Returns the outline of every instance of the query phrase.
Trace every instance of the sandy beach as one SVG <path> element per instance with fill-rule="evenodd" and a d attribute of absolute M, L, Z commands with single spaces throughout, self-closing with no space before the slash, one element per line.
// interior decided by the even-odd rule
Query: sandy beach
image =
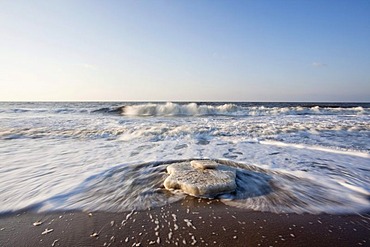
<path fill-rule="evenodd" d="M 135 211 L 120 213 L 94 212 L 62 212 L 44 213 L 24 212 L 12 215 L 2 215 L 0 219 L 0 246 L 186 246 L 328 246 L 370 246 L 370 214 L 352 215 L 339 215 L 279 214 L 251 211 L 226 206 L 216 200 L 197 199 L 192 197 L 188 197 L 182 201 L 146 211 Z"/>

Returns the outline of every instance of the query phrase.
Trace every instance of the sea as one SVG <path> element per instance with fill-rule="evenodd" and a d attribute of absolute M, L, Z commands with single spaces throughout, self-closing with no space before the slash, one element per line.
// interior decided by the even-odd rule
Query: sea
<path fill-rule="evenodd" d="M 70 210 L 120 212 L 158 207 L 181 200 L 187 196 L 179 191 L 168 191 L 163 186 L 163 180 L 167 177 L 166 168 L 169 164 L 201 159 L 211 160 L 235 168 L 237 189 L 231 193 L 212 196 L 211 200 L 219 200 L 229 206 L 258 211 L 280 213 L 342 214 L 368 212 L 370 208 L 370 103 L 337 103 L 209 102 L 0 102 L 0 214 L 31 210 L 39 212 L 59 210 Z"/>

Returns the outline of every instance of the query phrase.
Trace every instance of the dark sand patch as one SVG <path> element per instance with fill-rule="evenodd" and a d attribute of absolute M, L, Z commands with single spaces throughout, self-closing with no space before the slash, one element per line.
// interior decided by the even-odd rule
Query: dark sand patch
<path fill-rule="evenodd" d="M 279 214 L 250 211 L 227 206 L 216 200 L 197 199 L 189 196 L 183 201 L 147 211 L 135 211 L 120 213 L 92 212 L 64 212 L 42 213 L 25 212 L 15 215 L 0 215 L 0 246 L 186 246 L 311 246 L 370 246 L 370 214 L 354 215 L 315 215 Z M 43 224 L 36 226 L 32 224 L 39 221 Z M 54 231 L 42 234 L 46 229 Z"/>

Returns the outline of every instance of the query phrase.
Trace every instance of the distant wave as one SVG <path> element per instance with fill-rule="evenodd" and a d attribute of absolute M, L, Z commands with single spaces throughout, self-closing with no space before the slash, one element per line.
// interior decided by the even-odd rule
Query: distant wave
<path fill-rule="evenodd" d="M 191 116 L 214 115 L 231 115 L 236 114 L 241 108 L 233 104 L 226 104 L 217 106 L 209 105 L 199 105 L 195 103 L 183 104 L 178 104 L 169 102 L 165 104 L 147 104 L 126 106 L 122 108 L 122 114 L 128 116 Z"/>
<path fill-rule="evenodd" d="M 217 102 L 197 103 L 175 103 L 171 102 L 165 103 L 126 103 L 70 103 L 66 104 L 58 103 L 54 103 L 51 105 L 40 103 L 36 105 L 13 105 L 10 107 L 0 107 L 0 113 L 11 114 L 105 114 L 111 114 L 127 116 L 147 117 L 154 116 L 167 116 L 171 117 L 182 116 L 224 116 L 237 117 L 260 116 L 298 115 L 361 115 L 370 116 L 370 110 L 369 104 L 355 104 L 339 103 L 335 104 L 311 103 L 250 103 L 246 102 L 234 103 L 221 103 Z"/>
<path fill-rule="evenodd" d="M 370 111 L 369 108 L 364 108 L 360 106 L 356 107 L 326 107 L 314 106 L 310 107 L 298 106 L 274 107 L 256 106 L 244 106 L 236 104 L 231 104 L 231 103 L 219 105 L 211 104 L 200 104 L 194 103 L 182 104 L 169 102 L 165 104 L 156 103 L 158 104 L 150 103 L 146 104 L 130 105 L 123 106 L 113 110 L 110 109 L 110 112 L 117 112 L 121 111 L 121 114 L 127 116 L 210 116 L 214 115 L 225 116 L 263 116 L 286 115 L 370 115 Z"/>
<path fill-rule="evenodd" d="M 111 113 L 118 114 L 122 112 L 122 109 L 126 106 L 123 106 L 119 107 L 106 107 L 100 108 L 96 110 L 93 110 L 90 112 L 95 113 Z"/>

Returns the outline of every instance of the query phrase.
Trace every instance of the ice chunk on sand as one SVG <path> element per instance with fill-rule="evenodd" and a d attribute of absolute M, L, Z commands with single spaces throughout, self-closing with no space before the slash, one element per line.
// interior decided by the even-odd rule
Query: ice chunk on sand
<path fill-rule="evenodd" d="M 186 162 L 172 164 L 167 167 L 167 171 L 170 175 L 165 179 L 164 183 L 165 189 L 179 189 L 190 195 L 204 197 L 212 197 L 219 194 L 231 192 L 236 189 L 236 184 L 235 180 L 236 176 L 236 172 L 235 168 L 225 166 L 209 160 L 196 160 L 198 161 Z"/>

